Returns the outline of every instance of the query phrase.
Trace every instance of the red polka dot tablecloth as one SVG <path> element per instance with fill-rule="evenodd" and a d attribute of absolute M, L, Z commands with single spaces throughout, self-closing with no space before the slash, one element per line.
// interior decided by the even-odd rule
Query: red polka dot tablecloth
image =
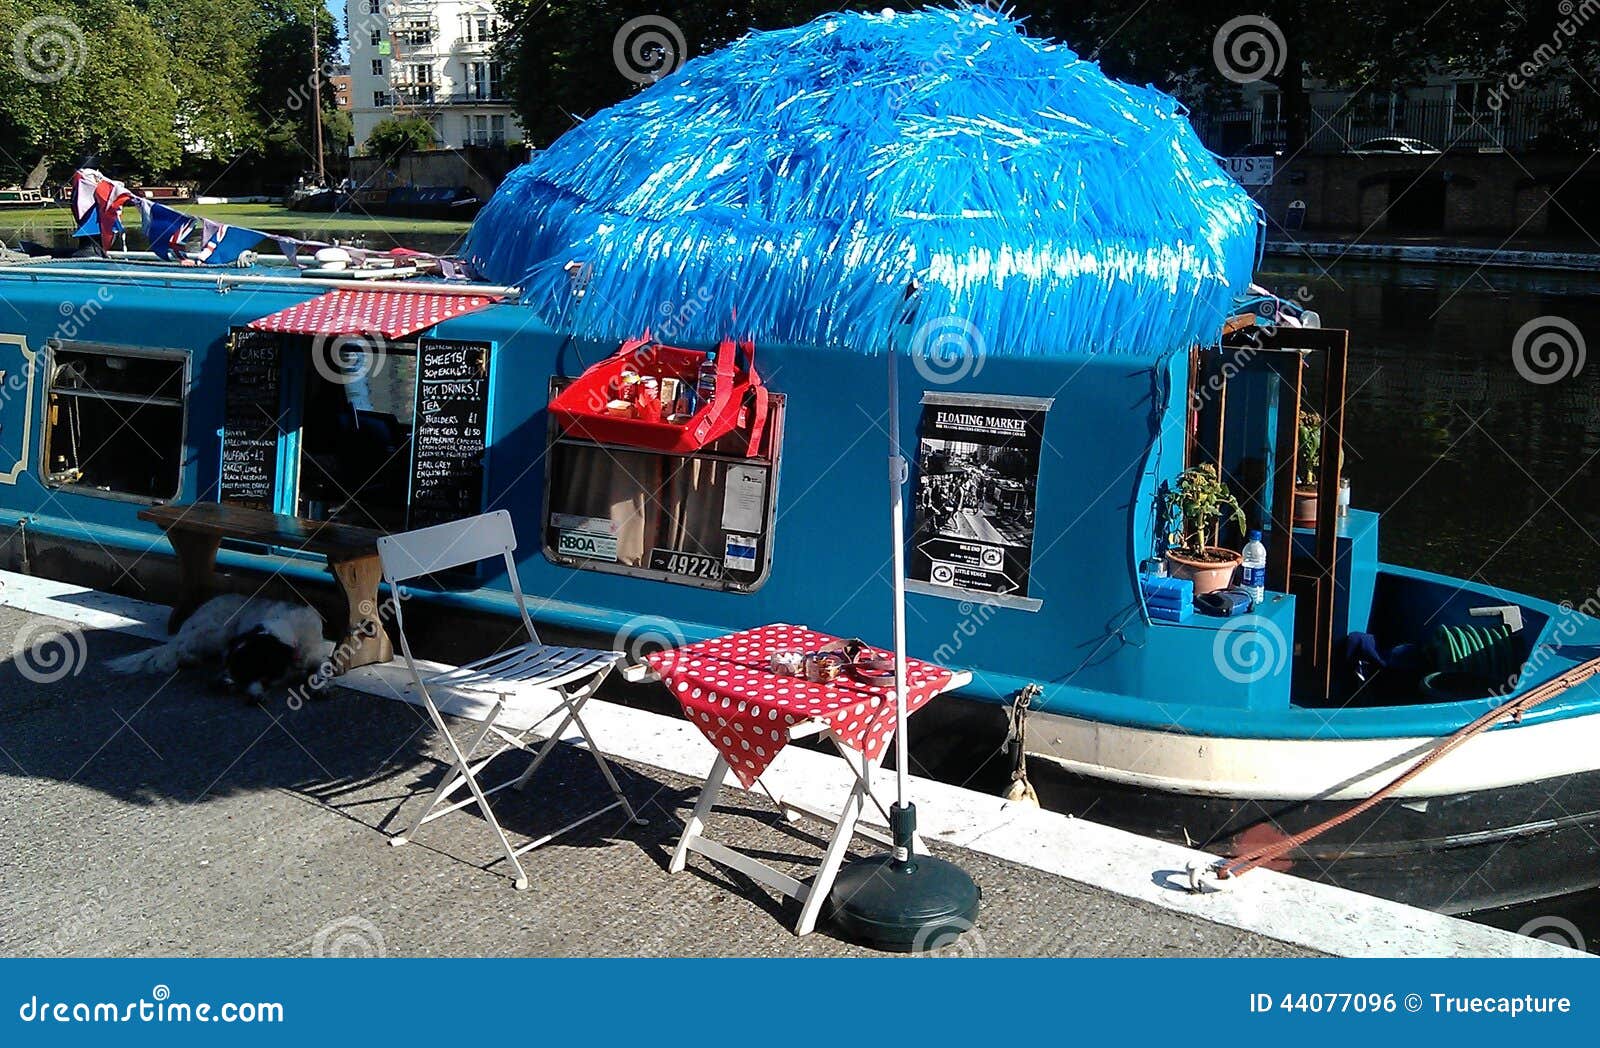
<path fill-rule="evenodd" d="M 664 681 L 689 718 L 728 760 L 741 783 L 749 789 L 787 743 L 789 727 L 810 719 L 826 720 L 839 741 L 873 760 L 881 756 L 893 735 L 895 720 L 894 688 L 888 685 L 868 686 L 843 673 L 834 682 L 816 683 L 770 671 L 770 655 L 782 651 L 815 652 L 838 639 L 803 627 L 779 624 L 747 630 L 647 656 L 646 661 Z M 949 686 L 951 672 L 920 660 L 907 659 L 907 712 L 915 711 Z"/>

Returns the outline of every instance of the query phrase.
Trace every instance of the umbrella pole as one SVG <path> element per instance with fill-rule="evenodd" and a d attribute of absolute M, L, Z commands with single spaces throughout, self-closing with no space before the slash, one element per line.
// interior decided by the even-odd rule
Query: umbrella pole
<path fill-rule="evenodd" d="M 888 402 L 890 498 L 891 507 L 894 667 L 896 730 L 896 755 L 897 813 L 909 810 L 907 781 L 909 762 L 907 742 L 904 531 L 904 489 L 909 476 L 900 441 L 898 352 L 888 352 Z M 895 839 L 895 859 L 904 862 L 909 858 L 909 842 L 902 843 L 898 834 Z"/>
<path fill-rule="evenodd" d="M 904 488 L 909 477 L 900 442 L 898 352 L 892 345 L 888 353 L 889 458 L 893 583 L 897 799 L 889 811 L 893 852 L 851 862 L 840 870 L 831 889 L 827 912 L 836 931 L 844 938 L 887 950 L 926 951 L 947 944 L 974 926 L 981 892 L 969 876 L 955 864 L 932 856 L 914 854 L 915 808 L 908 800 L 909 755 L 907 742 L 904 529 Z"/>

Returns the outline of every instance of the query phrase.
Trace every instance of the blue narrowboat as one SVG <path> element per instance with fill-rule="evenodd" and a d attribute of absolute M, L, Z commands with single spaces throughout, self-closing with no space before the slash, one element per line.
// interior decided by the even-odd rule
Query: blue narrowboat
<path fill-rule="evenodd" d="M 0 263 L 0 566 L 152 596 L 172 585 L 171 548 L 139 512 L 160 503 L 238 502 L 302 519 L 392 531 L 503 507 L 521 536 L 517 567 L 541 625 L 630 651 L 783 621 L 885 644 L 890 611 L 885 392 L 899 397 L 908 474 L 909 651 L 973 673 L 969 688 L 918 716 L 917 747 L 965 735 L 997 748 L 1020 719 L 1045 804 L 1229 856 L 1272 850 L 1276 867 L 1454 913 L 1600 885 L 1600 685 L 1574 675 L 1600 653 L 1599 605 L 1575 608 L 1382 561 L 1379 517 L 1340 500 L 1346 333 L 1258 315 L 1229 320 L 1257 250 L 1257 212 L 1198 145 L 1174 102 L 1108 80 L 1062 47 L 1029 42 L 1003 15 L 964 8 L 909 16 L 837 15 L 783 34 L 757 34 L 685 67 L 573 132 L 511 177 L 477 219 L 466 253 L 484 281 L 307 268 L 273 256 L 230 267 L 185 266 L 137 253 Z M 956 48 L 1050 93 L 1061 149 L 1031 172 L 1022 153 L 1048 139 L 951 111 L 964 65 L 940 61 L 941 105 L 890 95 L 857 58 L 870 52 L 888 82 Z M 1198 465 L 1226 484 L 1242 511 L 1209 523 L 1205 545 L 1236 549 L 1257 529 L 1267 551 L 1260 595 L 1205 594 L 1200 580 L 1165 570 L 1184 482 Z M 1000 269 L 981 198 L 1000 171 L 1015 200 L 1046 191 L 1105 245 Z M 795 218 L 787 241 L 738 225 L 761 207 L 815 221 L 898 194 L 893 213 L 925 237 L 897 255 L 832 224 L 826 237 Z M 327 581 L 324 562 L 286 549 L 224 541 L 218 564 L 253 587 L 274 579 L 312 592 Z M 650 410 L 606 374 L 630 336 L 691 355 L 711 376 L 675 369 Z M 1293 836 L 1368 797 L 1464 726 L 1532 693 L 1544 701 L 1491 724 L 1355 817 L 1306 842 Z M 460 585 L 410 594 L 446 622 L 515 613 L 503 577 L 489 569 Z M 664 441 L 658 429 L 705 415 L 721 361 L 736 383 L 735 414 L 705 440 Z M 729 80 L 719 118 L 743 137 L 699 137 L 684 112 Z M 870 89 L 882 106 L 817 101 L 845 49 L 851 90 Z M 804 144 L 751 131 L 753 110 L 811 127 Z M 881 352 L 899 345 L 915 361 L 886 392 Z M 848 120 L 895 138 L 852 158 Z M 550 404 L 592 386 L 589 423 Z M 1185 196 L 1186 224 L 1172 220 L 1146 184 Z M 786 150 L 780 161 L 721 162 L 755 147 Z M 732 242 L 739 254 L 720 277 L 709 259 Z M 1013 104 L 993 95 L 959 96 L 969 108 Z M 604 185 L 615 214 L 585 213 Z M 918 172 L 938 183 L 908 202 Z M 1320 442 L 1302 443 L 1304 419 L 1315 418 Z M 1096 90 L 1100 116 L 1073 107 Z M 690 218 L 718 231 L 692 241 Z"/>

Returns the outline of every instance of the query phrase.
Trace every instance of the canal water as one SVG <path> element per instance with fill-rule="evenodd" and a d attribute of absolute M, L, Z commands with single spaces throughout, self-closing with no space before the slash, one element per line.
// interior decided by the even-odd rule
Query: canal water
<path fill-rule="evenodd" d="M 302 219 L 289 211 L 280 216 L 266 219 L 245 218 L 236 220 L 262 232 L 291 236 L 308 241 L 326 242 L 335 239 L 343 245 L 379 251 L 402 247 L 446 256 L 460 252 L 465 233 L 410 229 L 408 220 L 373 218 L 345 228 L 337 225 L 332 216 L 310 212 Z M 76 246 L 70 231 L 55 224 L 29 218 L 27 211 L 0 212 L 0 240 L 14 249 L 22 239 L 59 249 Z M 125 213 L 125 221 L 133 218 L 126 245 L 129 250 L 145 250 L 146 243 L 132 211 Z M 262 249 L 268 253 L 275 253 L 277 249 L 269 244 Z"/>
<path fill-rule="evenodd" d="M 1543 383 L 1524 376 L 1551 379 L 1525 363 L 1537 337 L 1531 330 L 1519 352 L 1518 333 L 1530 322 L 1565 339 L 1562 321 L 1583 336 L 1600 346 L 1600 276 L 1447 266 L 1332 265 L 1268 258 L 1258 280 L 1286 296 L 1297 294 L 1330 325 L 1351 330 L 1346 466 L 1356 506 L 1381 512 L 1382 556 L 1388 561 L 1487 582 L 1555 601 L 1584 602 L 1600 588 L 1600 492 L 1595 461 L 1600 445 L 1600 363 Z"/>
<path fill-rule="evenodd" d="M 1322 315 L 1324 324 L 1351 330 L 1346 471 L 1352 480 L 1354 505 L 1380 512 L 1382 559 L 1579 605 L 1597 594 L 1600 576 L 1600 361 L 1578 368 L 1589 347 L 1600 349 L 1600 275 L 1446 266 L 1335 263 L 1267 258 L 1257 279 L 1284 297 L 1296 296 Z M 1600 891 L 1475 915 L 1487 923 L 1569 941 L 1575 929 L 1591 952 L 1600 952 Z M 1555 336 L 1540 349 L 1540 333 Z"/>

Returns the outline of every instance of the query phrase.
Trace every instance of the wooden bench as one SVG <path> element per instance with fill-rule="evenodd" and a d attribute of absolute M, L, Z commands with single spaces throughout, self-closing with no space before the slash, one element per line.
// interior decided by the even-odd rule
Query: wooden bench
<path fill-rule="evenodd" d="M 224 538 L 323 555 L 346 601 L 348 614 L 346 632 L 334 659 L 336 671 L 392 660 L 393 650 L 378 613 L 382 574 L 376 544 L 381 532 L 353 526 L 313 521 L 251 508 L 210 502 L 153 506 L 138 513 L 140 519 L 153 522 L 163 529 L 177 556 L 180 578 L 180 594 L 169 618 L 168 629 L 173 632 L 202 604 L 214 594 L 216 554 Z"/>

